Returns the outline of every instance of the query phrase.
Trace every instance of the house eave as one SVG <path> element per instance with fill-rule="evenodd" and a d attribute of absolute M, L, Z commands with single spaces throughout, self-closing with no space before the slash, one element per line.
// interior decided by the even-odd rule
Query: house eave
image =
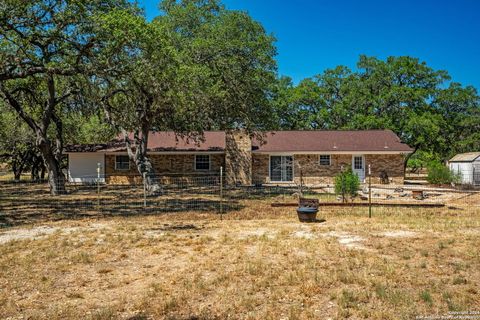
<path fill-rule="evenodd" d="M 223 154 L 226 152 L 224 151 L 218 151 L 198 150 L 191 150 L 189 151 L 149 151 L 148 150 L 147 155 L 184 155 L 203 154 Z M 108 151 L 104 152 L 107 155 L 117 155 L 128 154 L 127 151 Z"/>
<path fill-rule="evenodd" d="M 412 153 L 414 151 L 396 151 L 392 150 L 386 151 L 367 151 L 369 150 L 361 151 L 306 151 L 269 151 L 255 151 L 255 150 L 251 152 L 254 154 L 280 155 L 285 154 L 307 154 L 311 155 L 312 154 L 316 155 L 327 154 L 337 154 L 341 155 L 346 154 L 350 155 L 351 154 L 400 154 L 404 155 Z"/>

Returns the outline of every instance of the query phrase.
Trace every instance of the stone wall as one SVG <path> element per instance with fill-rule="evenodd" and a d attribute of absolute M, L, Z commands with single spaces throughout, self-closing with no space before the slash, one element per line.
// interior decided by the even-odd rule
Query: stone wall
<path fill-rule="evenodd" d="M 334 177 L 343 169 L 351 168 L 352 164 L 352 155 L 348 154 L 344 155 L 331 155 L 331 162 L 329 166 L 319 164 L 319 155 L 313 154 L 310 155 L 298 154 L 294 156 L 294 183 L 300 183 L 301 178 L 306 185 L 324 184 L 331 185 L 334 183 Z M 371 164 L 372 170 L 372 183 L 380 183 L 380 173 L 384 170 L 393 182 L 399 184 L 403 184 L 403 162 L 404 157 L 398 154 L 394 155 L 367 155 L 365 157 L 366 174 L 368 174 L 368 164 Z M 269 155 L 263 154 L 253 154 L 253 160 L 252 164 L 253 168 L 253 183 L 270 183 L 269 176 Z"/>
<path fill-rule="evenodd" d="M 302 178 L 305 185 L 322 184 L 333 184 L 335 175 L 337 175 L 343 169 L 351 168 L 352 159 L 352 155 L 330 155 L 330 165 L 320 165 L 319 160 L 319 155 L 294 155 L 294 161 L 295 165 L 294 170 L 294 181 L 299 184 Z"/>
<path fill-rule="evenodd" d="M 131 160 L 130 163 L 129 170 L 115 170 L 115 155 L 105 155 L 105 175 L 107 184 L 131 184 L 133 185 L 142 183 L 142 180 L 140 176 L 134 163 Z"/>
<path fill-rule="evenodd" d="M 211 167 L 210 171 L 195 171 L 195 154 L 175 155 L 149 155 L 158 176 L 175 176 L 192 177 L 208 175 L 219 175 L 220 166 L 224 166 L 226 181 L 231 184 L 255 184 L 270 183 L 269 176 L 269 155 L 263 154 L 252 154 L 247 151 L 250 139 L 246 140 L 244 136 L 234 138 L 227 144 L 233 152 L 222 154 L 211 154 Z M 331 155 L 331 162 L 330 166 L 319 165 L 319 155 L 294 155 L 294 182 L 299 183 L 302 175 L 303 182 L 308 185 L 323 184 L 333 184 L 335 175 L 339 173 L 342 169 L 352 167 L 352 155 Z M 366 175 L 368 171 L 368 165 L 371 164 L 372 174 L 372 183 L 380 183 L 380 172 L 385 171 L 392 182 L 403 185 L 404 177 L 404 156 L 399 154 L 387 155 L 381 155 L 365 154 Z M 142 184 L 142 180 L 133 162 L 130 162 L 130 170 L 115 170 L 115 155 L 105 155 L 105 168 L 106 182 L 110 184 Z"/>
<path fill-rule="evenodd" d="M 252 183 L 255 184 L 261 184 L 268 183 L 269 181 L 269 155 L 263 154 L 253 154 L 252 157 Z"/>
<path fill-rule="evenodd" d="M 250 185 L 252 182 L 252 151 L 251 153 L 252 146 L 250 136 L 242 131 L 232 131 L 226 133 L 225 137 L 226 141 L 225 154 L 225 173 L 226 183 L 232 185 Z"/>
<path fill-rule="evenodd" d="M 380 175 L 382 171 L 385 171 L 392 182 L 396 184 L 403 184 L 404 180 L 404 162 L 405 156 L 398 154 L 390 154 L 380 155 L 366 154 L 365 156 L 366 170 L 367 175 L 368 173 L 368 165 L 371 164 L 372 178 L 372 183 L 380 183 Z"/>
<path fill-rule="evenodd" d="M 220 167 L 224 165 L 224 154 L 210 154 L 210 170 L 206 171 L 199 171 L 195 170 L 195 154 L 189 154 L 161 155 L 156 155 L 150 155 L 149 157 L 158 176 L 190 176 L 192 177 L 210 175 L 219 175 Z M 105 155 L 105 167 L 106 183 L 111 184 L 141 184 L 142 180 L 134 163 L 130 161 L 130 170 L 115 170 L 115 155 Z"/>

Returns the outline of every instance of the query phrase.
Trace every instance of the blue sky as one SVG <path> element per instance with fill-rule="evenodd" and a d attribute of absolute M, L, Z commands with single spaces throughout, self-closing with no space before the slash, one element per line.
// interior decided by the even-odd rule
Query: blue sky
<path fill-rule="evenodd" d="M 294 1 L 256 0 L 224 0 L 223 3 L 230 9 L 247 11 L 254 19 L 262 23 L 268 32 L 274 35 L 277 40 L 279 74 L 291 76 L 296 82 L 339 65 L 345 65 L 353 69 L 360 54 L 381 57 L 407 55 L 420 58 L 433 68 L 447 70 L 455 81 L 480 88 L 480 0 L 399 0 L 395 1 L 381 0 L 298 0 Z M 139 0 L 140 5 L 145 9 L 148 19 L 158 14 L 157 1 L 147 0 Z"/>

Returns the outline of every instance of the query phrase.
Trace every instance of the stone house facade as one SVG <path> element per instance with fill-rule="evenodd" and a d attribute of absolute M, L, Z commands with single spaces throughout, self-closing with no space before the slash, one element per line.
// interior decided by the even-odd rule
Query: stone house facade
<path fill-rule="evenodd" d="M 234 185 L 273 184 L 289 184 L 302 182 L 307 185 L 331 185 L 339 172 L 351 168 L 364 182 L 370 171 L 373 183 L 379 183 L 381 175 L 396 184 L 403 184 L 405 156 L 413 150 L 401 142 L 391 130 L 367 130 L 365 131 L 280 131 L 265 133 L 258 140 L 241 131 L 229 132 L 206 132 L 203 140 L 196 141 L 182 140 L 170 132 L 152 133 L 149 139 L 149 157 L 157 174 L 164 179 L 179 177 L 186 178 L 219 176 L 222 169 L 227 184 Z M 139 184 L 142 180 L 133 162 L 129 159 L 125 150 L 112 143 L 99 147 L 93 152 L 82 151 L 82 146 L 71 146 L 67 151 L 69 158 L 69 181 L 83 182 L 89 179 L 99 179 L 108 184 Z"/>

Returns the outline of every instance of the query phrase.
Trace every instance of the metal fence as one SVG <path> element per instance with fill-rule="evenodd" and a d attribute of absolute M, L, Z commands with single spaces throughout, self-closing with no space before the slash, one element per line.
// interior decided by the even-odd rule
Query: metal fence
<path fill-rule="evenodd" d="M 299 190 L 296 186 L 273 186 L 269 187 L 257 186 L 230 186 L 225 184 L 225 179 L 216 174 L 211 176 L 191 177 L 180 176 L 176 177 L 158 177 L 150 183 L 157 186 L 156 189 L 142 183 L 122 184 L 106 184 L 100 180 L 89 179 L 85 178 L 82 182 L 66 182 L 64 193 L 55 197 L 50 195 L 48 181 L 0 181 L 0 220 L 6 216 L 16 216 L 20 217 L 33 214 L 39 216 L 45 215 L 63 217 L 96 216 L 100 214 L 104 216 L 186 212 L 203 212 L 223 214 L 233 211 L 237 211 L 245 207 L 243 200 L 267 199 L 279 196 L 284 199 L 291 196 Z"/>
<path fill-rule="evenodd" d="M 191 177 L 179 176 L 158 177 L 152 182 L 160 188 L 150 188 L 143 183 L 123 184 L 106 184 L 99 180 L 85 179 L 81 182 L 66 182 L 65 193 L 59 196 L 50 196 L 48 182 L 19 181 L 0 181 L 0 226 L 13 225 L 37 219 L 52 220 L 85 217 L 141 215 L 179 213 L 216 213 L 220 219 L 227 214 L 248 209 L 261 210 L 273 213 L 280 211 L 279 207 L 291 207 L 291 213 L 295 212 L 299 197 L 316 198 L 320 200 L 321 212 L 341 210 L 342 214 L 368 214 L 373 209 L 373 213 L 394 213 L 403 208 L 410 208 L 413 213 L 421 214 L 427 210 L 456 210 L 454 212 L 480 212 L 480 192 L 473 190 L 457 190 L 418 186 L 399 186 L 375 185 L 370 188 L 368 184 L 364 185 L 354 198 L 345 203 L 341 197 L 335 194 L 333 186 L 306 186 L 292 184 L 288 185 L 282 184 L 275 185 L 255 184 L 248 186 L 234 186 L 225 184 L 225 178 L 217 175 Z"/>

